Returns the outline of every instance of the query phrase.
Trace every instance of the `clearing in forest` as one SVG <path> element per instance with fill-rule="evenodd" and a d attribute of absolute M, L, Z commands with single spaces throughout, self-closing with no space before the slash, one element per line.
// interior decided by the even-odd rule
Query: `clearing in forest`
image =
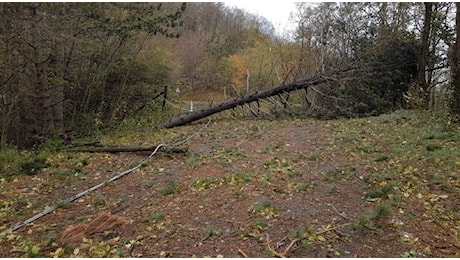
<path fill-rule="evenodd" d="M 189 148 L 186 154 L 157 154 L 136 171 L 63 207 L 0 239 L 0 257 L 36 256 L 85 257 L 219 257 L 438 257 L 460 257 L 460 202 L 460 136 L 458 126 L 442 124 L 427 115 L 400 110 L 393 114 L 361 119 L 320 121 L 308 119 L 240 121 L 228 120 L 213 120 L 205 129 L 201 123 L 157 132 L 151 129 L 143 129 L 130 133 L 113 134 L 108 142 L 149 144 L 172 143 L 197 133 L 183 148 Z M 0 179 L 0 225 L 3 230 L 40 212 L 45 208 L 99 183 L 145 159 L 148 153 L 93 154 L 60 152 L 48 154 L 45 169 L 30 175 L 18 175 Z"/>

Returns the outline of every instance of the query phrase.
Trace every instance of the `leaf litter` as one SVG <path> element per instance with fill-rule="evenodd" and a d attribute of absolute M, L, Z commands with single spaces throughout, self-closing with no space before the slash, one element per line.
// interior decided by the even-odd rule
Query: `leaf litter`
<path fill-rule="evenodd" d="M 189 154 L 156 157 L 136 172 L 90 194 L 78 201 L 68 205 L 22 229 L 1 239 L 0 256 L 7 257 L 25 256 L 60 257 L 219 257 L 267 257 L 272 256 L 297 257 L 459 257 L 459 205 L 458 160 L 449 160 L 455 155 L 443 153 L 443 149 L 419 149 L 427 146 L 409 136 L 427 136 L 424 129 L 408 122 L 398 126 L 391 119 L 395 114 L 368 119 L 317 121 L 313 120 L 241 121 L 234 127 L 234 121 L 220 121 L 212 124 L 199 136 L 189 143 Z M 86 188 L 110 177 L 118 171 L 127 168 L 135 161 L 141 161 L 145 155 L 139 154 L 92 155 L 80 154 L 83 159 L 69 160 L 60 152 L 47 170 L 34 176 L 20 175 L 12 181 L 1 181 L 0 208 L 2 229 Z M 76 167 L 86 174 L 63 175 L 59 179 L 54 175 L 59 168 Z M 175 135 L 187 135 L 195 130 L 197 126 L 186 126 L 175 130 Z M 450 135 L 447 143 L 440 141 L 436 144 L 442 147 L 457 145 L 460 138 Z M 143 142 L 160 143 L 168 136 L 168 131 Z"/>

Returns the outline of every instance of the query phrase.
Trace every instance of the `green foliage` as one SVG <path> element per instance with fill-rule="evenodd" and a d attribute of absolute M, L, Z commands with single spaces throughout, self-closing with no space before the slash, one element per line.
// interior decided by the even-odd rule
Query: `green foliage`
<path fill-rule="evenodd" d="M 255 204 L 251 209 L 252 212 L 260 212 L 264 210 L 265 209 L 270 207 L 272 203 L 267 199 L 262 199 L 262 200 Z"/>
<path fill-rule="evenodd" d="M 350 168 L 352 169 L 342 170 L 336 170 L 328 171 L 326 174 L 324 179 L 328 181 L 347 180 L 355 176 L 356 174 L 356 169 L 354 168 Z"/>
<path fill-rule="evenodd" d="M 240 149 L 236 147 L 232 147 L 230 148 L 224 149 L 217 152 L 215 159 L 223 166 L 228 166 L 232 164 L 233 160 L 238 159 L 247 158 L 247 155 L 240 151 Z"/>
<path fill-rule="evenodd" d="M 268 218 L 275 217 L 279 214 L 277 214 L 277 210 L 273 202 L 266 198 L 262 198 L 249 209 L 250 212 Z"/>
<path fill-rule="evenodd" d="M 352 225 L 353 229 L 360 230 L 366 227 L 370 227 L 376 223 L 378 221 L 387 217 L 391 214 L 391 208 L 389 205 L 383 204 L 379 204 L 374 207 L 372 212 L 369 214 L 361 216 L 358 220 L 352 223 Z"/>
<path fill-rule="evenodd" d="M 161 190 L 161 194 L 164 195 L 164 196 L 173 194 L 178 192 L 179 190 L 179 185 L 176 181 L 170 180 L 166 183 L 166 186 Z"/>
<path fill-rule="evenodd" d="M 257 220 L 253 222 L 250 225 L 250 227 L 254 228 L 258 230 L 263 231 L 267 229 L 268 227 L 267 223 L 263 220 Z"/>
<path fill-rule="evenodd" d="M 23 155 L 15 149 L 7 148 L 0 150 L 0 178 L 5 177 L 10 178 L 20 171 L 20 170 L 18 166 L 19 161 L 24 160 Z"/>
<path fill-rule="evenodd" d="M 193 153 L 189 155 L 186 162 L 189 167 L 193 169 L 197 168 L 201 163 L 202 157 L 200 154 L 197 154 Z"/>
<path fill-rule="evenodd" d="M 155 212 L 150 212 L 148 216 L 144 219 L 148 222 L 155 223 L 159 223 L 165 220 L 166 215 L 165 214 L 163 211 L 153 211 Z"/>
<path fill-rule="evenodd" d="M 19 167 L 22 173 L 29 175 L 34 175 L 38 173 L 43 169 L 48 167 L 47 158 L 42 155 L 35 155 L 37 156 L 32 156 L 32 158 L 27 159 L 23 161 L 19 162 Z"/>
<path fill-rule="evenodd" d="M 19 252 L 23 252 L 22 258 L 23 257 L 28 258 L 32 258 L 43 257 L 43 256 L 40 251 L 41 251 L 40 245 L 35 243 L 35 242 L 24 240 L 20 242 L 18 246 L 15 247 L 13 251 Z"/>
<path fill-rule="evenodd" d="M 302 183 L 296 183 L 294 186 L 294 188 L 298 191 L 307 191 L 309 190 L 310 184 L 309 184 L 305 182 L 300 182 Z"/>
<path fill-rule="evenodd" d="M 441 147 L 443 146 L 441 146 L 437 144 L 429 144 L 426 146 L 426 150 L 429 151 L 435 151 L 443 148 Z"/>
<path fill-rule="evenodd" d="M 203 240 L 205 240 L 213 236 L 217 236 L 221 235 L 222 231 L 218 228 L 214 226 L 210 225 L 206 225 L 203 230 L 204 232 L 204 236 Z"/>
<path fill-rule="evenodd" d="M 225 183 L 225 179 L 224 178 L 212 177 L 206 177 L 208 178 L 196 179 L 194 180 L 191 185 L 192 186 L 192 190 L 200 191 L 219 186 Z"/>
<path fill-rule="evenodd" d="M 380 187 L 375 190 L 370 191 L 366 192 L 365 197 L 370 199 L 381 198 L 388 198 L 388 196 L 393 190 L 393 185 L 389 185 L 387 184 L 382 187 Z"/>
<path fill-rule="evenodd" d="M 375 206 L 372 213 L 371 218 L 375 220 L 376 219 L 381 219 L 386 217 L 390 215 L 391 211 L 391 207 L 387 205 L 383 204 L 385 205 L 380 204 L 380 205 Z"/>
<path fill-rule="evenodd" d="M 155 183 L 155 181 L 153 180 L 149 180 L 145 182 L 145 186 L 149 188 L 153 187 Z"/>
<path fill-rule="evenodd" d="M 296 170 L 294 168 L 293 162 L 287 159 L 282 159 L 275 157 L 265 162 L 264 163 L 264 168 L 268 169 L 273 172 L 278 173 L 284 173 L 291 177 L 293 177 L 299 175 L 299 172 Z"/>
<path fill-rule="evenodd" d="M 393 16 L 393 21 L 387 21 L 387 12 L 391 12 L 380 4 L 350 3 L 323 3 L 314 7 L 298 4 L 300 11 L 298 15 L 299 22 L 297 29 L 299 43 L 308 42 L 315 47 L 324 57 L 322 63 L 316 66 L 334 70 L 343 63 L 346 67 L 355 63 L 357 70 L 348 71 L 338 76 L 340 83 L 335 82 L 322 89 L 318 101 L 312 103 L 312 108 L 310 112 L 313 116 L 324 119 L 336 118 L 340 116 L 350 117 L 376 115 L 407 106 L 404 96 L 416 80 L 419 45 L 415 32 L 409 28 L 408 18 L 404 16 L 406 11 L 411 10 L 411 5 L 392 7 L 398 9 L 404 9 Z M 371 17 L 379 17 L 370 26 L 368 22 Z M 375 10 L 365 14 L 362 10 L 370 7 Z M 358 33 L 351 28 L 367 28 Z M 349 49 L 343 46 L 354 46 Z"/>

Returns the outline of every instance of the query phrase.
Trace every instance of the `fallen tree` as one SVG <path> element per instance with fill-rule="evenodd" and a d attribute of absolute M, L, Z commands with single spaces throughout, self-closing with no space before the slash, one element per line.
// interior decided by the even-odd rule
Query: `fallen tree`
<path fill-rule="evenodd" d="M 157 128 L 170 128 L 184 125 L 211 115 L 249 103 L 273 96 L 301 89 L 306 89 L 309 87 L 328 82 L 330 79 L 321 75 L 320 75 L 288 84 L 283 84 L 279 86 L 261 91 L 257 91 L 243 96 L 228 100 L 221 103 L 217 104 L 175 117 L 166 122 L 157 125 Z"/>

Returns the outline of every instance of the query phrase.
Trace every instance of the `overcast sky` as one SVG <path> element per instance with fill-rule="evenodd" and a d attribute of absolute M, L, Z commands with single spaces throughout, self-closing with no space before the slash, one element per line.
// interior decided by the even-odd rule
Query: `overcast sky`
<path fill-rule="evenodd" d="M 232 0 L 230 1 L 224 1 L 225 4 L 229 6 L 235 6 L 241 9 L 245 9 L 247 11 L 251 13 L 256 14 L 263 16 L 272 22 L 278 34 L 282 34 L 285 29 L 293 29 L 293 24 L 289 22 L 290 13 L 295 10 L 295 6 L 294 2 L 280 1 L 255 1 L 245 0 L 247 1 L 239 0 Z"/>

